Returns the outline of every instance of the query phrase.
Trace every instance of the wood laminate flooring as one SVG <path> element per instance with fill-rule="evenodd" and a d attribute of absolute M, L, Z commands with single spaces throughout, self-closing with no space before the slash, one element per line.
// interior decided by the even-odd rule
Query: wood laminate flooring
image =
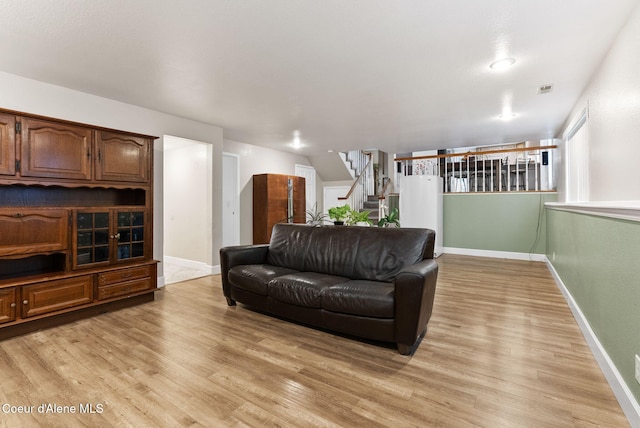
<path fill-rule="evenodd" d="M 426 336 L 413 356 L 401 356 L 394 347 L 364 342 L 269 317 L 241 306 L 227 307 L 217 275 L 165 286 L 153 302 L 0 342 L 0 427 L 56 426 L 119 427 L 333 426 L 350 427 L 628 427 L 629 425 L 593 357 L 567 305 L 543 263 L 445 255 L 439 258 L 440 271 L 433 314 Z M 33 407 L 33 413 L 18 413 L 18 406 Z"/>

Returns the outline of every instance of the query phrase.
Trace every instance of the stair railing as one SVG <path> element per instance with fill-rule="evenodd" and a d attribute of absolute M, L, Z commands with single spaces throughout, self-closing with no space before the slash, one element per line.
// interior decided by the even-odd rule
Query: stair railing
<path fill-rule="evenodd" d="M 388 211 L 387 196 L 394 192 L 394 187 L 392 181 L 389 177 L 383 177 L 383 184 L 380 192 L 378 198 L 378 218 L 381 219 L 387 215 Z"/>
<path fill-rule="evenodd" d="M 358 174 L 354 182 L 346 196 L 337 198 L 343 204 L 348 204 L 352 209 L 360 211 L 364 208 L 364 203 L 367 199 L 368 195 L 374 194 L 375 188 L 375 182 L 373 168 L 373 158 L 371 153 L 361 152 L 361 156 L 357 156 L 356 159 L 351 160 Z"/>

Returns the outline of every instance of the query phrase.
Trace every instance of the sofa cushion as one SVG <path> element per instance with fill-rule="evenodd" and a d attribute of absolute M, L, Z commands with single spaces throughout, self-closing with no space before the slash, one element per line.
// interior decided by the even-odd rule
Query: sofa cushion
<path fill-rule="evenodd" d="M 289 274 L 296 272 L 295 270 L 283 267 L 264 264 L 258 264 L 256 265 L 240 265 L 232 267 L 228 272 L 228 278 L 230 283 L 237 287 L 262 295 L 267 295 L 267 285 L 269 281 L 276 277 Z"/>
<path fill-rule="evenodd" d="M 268 295 L 275 300 L 285 303 L 312 308 L 321 308 L 321 297 L 324 290 L 334 285 L 346 282 L 349 279 L 341 277 L 328 275 L 315 272 L 297 272 L 272 279 L 268 285 Z"/>
<path fill-rule="evenodd" d="M 394 318 L 395 311 L 394 292 L 394 286 L 392 283 L 361 280 L 354 280 L 348 282 L 334 285 L 324 290 L 322 294 L 321 305 L 323 309 L 333 312 L 347 314 L 380 318 Z"/>
<path fill-rule="evenodd" d="M 426 229 L 398 228 L 369 228 L 338 226 L 322 226 L 316 227 L 292 224 L 275 224 L 273 230 L 267 258 L 269 264 L 287 267 L 300 271 L 317 272 L 354 279 L 391 282 L 404 267 L 412 265 L 424 259 L 433 258 L 433 247 L 435 240 L 434 231 Z"/>

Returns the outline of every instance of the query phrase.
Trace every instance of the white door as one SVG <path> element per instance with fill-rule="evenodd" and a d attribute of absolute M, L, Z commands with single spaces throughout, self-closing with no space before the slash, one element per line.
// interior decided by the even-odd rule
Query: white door
<path fill-rule="evenodd" d="M 301 165 L 295 164 L 295 175 L 306 178 L 305 179 L 306 211 L 313 211 L 317 200 L 316 193 L 316 172 L 314 168 L 310 166 Z"/>
<path fill-rule="evenodd" d="M 239 156 L 231 153 L 223 153 L 223 184 L 222 188 L 223 210 L 223 221 L 222 246 L 240 245 L 239 201 Z"/>

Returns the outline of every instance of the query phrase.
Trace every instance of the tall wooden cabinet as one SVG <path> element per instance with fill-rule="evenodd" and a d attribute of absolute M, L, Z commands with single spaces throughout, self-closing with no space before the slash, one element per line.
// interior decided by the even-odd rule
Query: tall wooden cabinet
<path fill-rule="evenodd" d="M 300 223 L 306 223 L 306 206 L 305 181 L 303 177 L 275 174 L 262 174 L 253 176 L 253 244 L 265 244 L 270 242 L 272 228 L 274 224 L 287 222 Z"/>
<path fill-rule="evenodd" d="M 0 338 L 6 337 L 118 308 L 153 300 L 157 284 L 156 261 L 152 260 L 153 232 L 153 137 L 91 126 L 0 109 Z"/>

